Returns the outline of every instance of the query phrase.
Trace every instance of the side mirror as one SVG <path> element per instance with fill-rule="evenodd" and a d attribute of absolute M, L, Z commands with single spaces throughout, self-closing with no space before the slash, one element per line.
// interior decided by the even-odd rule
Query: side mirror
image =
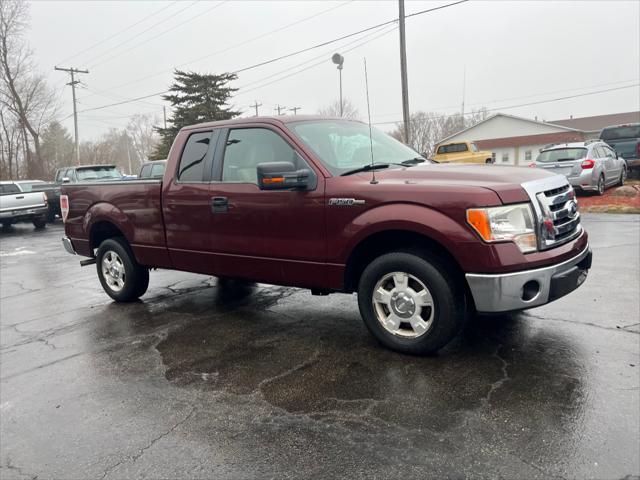
<path fill-rule="evenodd" d="M 70 178 L 68 177 L 63 177 L 62 179 L 62 183 L 70 183 Z"/>
<path fill-rule="evenodd" d="M 305 190 L 309 189 L 310 184 L 311 172 L 307 169 L 296 170 L 292 162 L 270 162 L 268 163 L 262 163 L 257 165 L 257 173 L 258 185 L 261 190 L 279 190 L 298 189 Z"/>

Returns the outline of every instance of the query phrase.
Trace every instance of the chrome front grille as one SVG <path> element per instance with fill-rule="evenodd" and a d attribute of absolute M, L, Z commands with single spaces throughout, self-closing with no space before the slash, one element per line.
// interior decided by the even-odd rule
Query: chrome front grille
<path fill-rule="evenodd" d="M 580 223 L 580 216 L 574 190 L 567 182 L 566 177 L 559 175 L 526 183 L 522 185 L 531 198 L 535 212 L 538 231 L 538 249 L 545 250 L 563 244 L 578 236 L 582 230 Z"/>

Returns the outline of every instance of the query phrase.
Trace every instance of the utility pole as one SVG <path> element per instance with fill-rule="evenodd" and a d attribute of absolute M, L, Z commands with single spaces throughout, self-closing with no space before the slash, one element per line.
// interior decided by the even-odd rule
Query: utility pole
<path fill-rule="evenodd" d="M 256 99 L 254 102 L 254 104 L 250 105 L 251 107 L 255 108 L 255 115 L 256 117 L 260 115 L 259 114 L 258 107 L 262 106 L 262 104 L 259 104 Z"/>
<path fill-rule="evenodd" d="M 289 111 L 293 111 L 294 115 L 297 115 L 297 111 L 301 109 L 301 107 L 293 107 L 289 109 Z"/>
<path fill-rule="evenodd" d="M 164 128 L 166 131 L 167 126 L 166 113 L 166 106 L 163 105 L 163 112 Z"/>
<path fill-rule="evenodd" d="M 75 87 L 80 81 L 75 79 L 74 74 L 81 73 L 87 74 L 90 72 L 87 70 L 82 70 L 71 67 L 67 68 L 57 67 L 57 66 L 53 68 L 58 71 L 64 71 L 70 73 L 71 81 L 68 85 L 72 86 L 73 109 L 74 125 L 74 147 L 75 151 L 76 163 L 78 165 L 80 164 L 79 153 L 79 147 L 78 124 Z"/>
<path fill-rule="evenodd" d="M 402 97 L 403 115 L 405 138 L 405 143 L 409 146 L 411 137 L 410 126 L 410 119 L 408 93 L 408 84 L 407 69 L 406 50 L 405 27 L 405 17 L 404 0 L 399 0 L 399 25 L 400 47 L 401 78 L 402 90 Z"/>
<path fill-rule="evenodd" d="M 274 110 L 276 110 L 279 117 L 281 115 L 281 111 L 286 110 L 286 107 L 278 104 Z"/>

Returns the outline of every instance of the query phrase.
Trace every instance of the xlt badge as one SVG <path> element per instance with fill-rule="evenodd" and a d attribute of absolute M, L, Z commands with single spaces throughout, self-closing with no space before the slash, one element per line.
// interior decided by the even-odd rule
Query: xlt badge
<path fill-rule="evenodd" d="M 360 205 L 365 204 L 365 200 L 356 199 L 352 198 L 331 198 L 329 201 L 329 205 L 332 206 L 347 206 Z"/>

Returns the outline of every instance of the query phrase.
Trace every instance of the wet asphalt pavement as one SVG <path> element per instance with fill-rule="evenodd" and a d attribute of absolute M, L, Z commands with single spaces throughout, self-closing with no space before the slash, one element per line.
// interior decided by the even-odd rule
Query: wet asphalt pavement
<path fill-rule="evenodd" d="M 517 315 L 473 319 L 463 336 L 436 356 L 420 358 L 400 355 L 377 346 L 359 318 L 355 296 L 312 297 L 307 291 L 262 285 L 252 288 L 217 284 L 214 277 L 166 271 L 152 272 L 150 289 L 139 303 L 117 306 L 102 291 L 93 266 L 83 268 L 61 246 L 62 225 L 53 225 L 42 233 L 25 224 L 0 234 L 0 478 L 54 478 L 393 478 L 492 477 L 521 478 L 620 478 L 640 474 L 640 216 L 583 215 L 594 252 L 594 264 L 587 281 L 578 291 L 552 304 Z"/>

